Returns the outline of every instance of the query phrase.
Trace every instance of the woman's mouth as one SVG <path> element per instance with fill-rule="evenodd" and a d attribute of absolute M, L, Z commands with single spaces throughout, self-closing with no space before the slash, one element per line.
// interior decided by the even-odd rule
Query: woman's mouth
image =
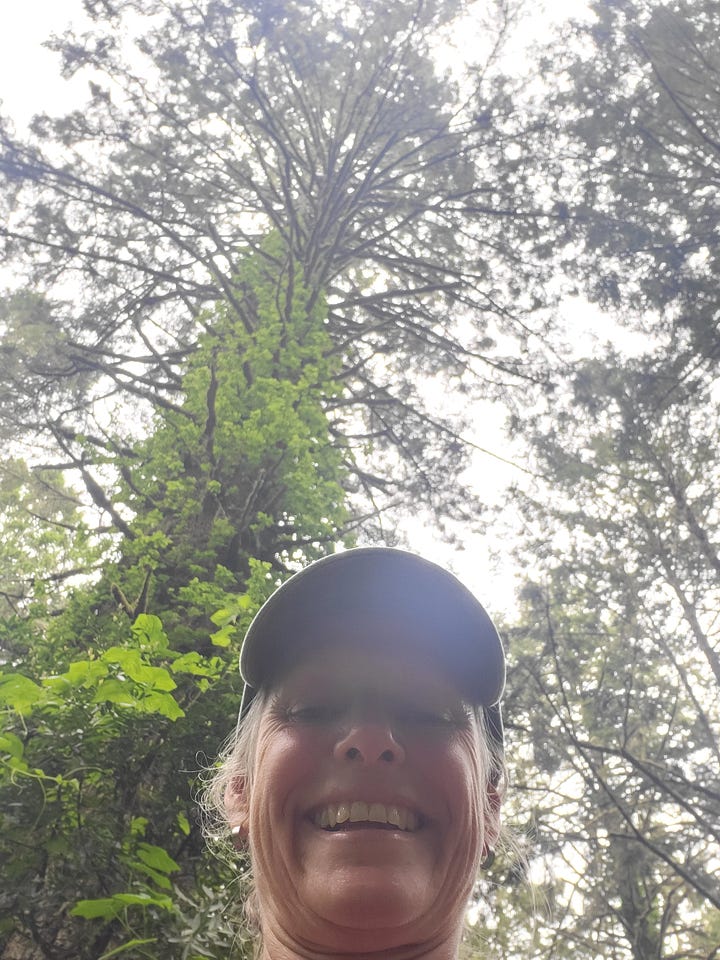
<path fill-rule="evenodd" d="M 419 814 L 406 807 L 373 802 L 357 801 L 344 801 L 328 804 L 316 810 L 312 818 L 316 826 L 328 831 L 336 831 L 350 828 L 354 825 L 363 825 L 409 832 L 415 832 L 422 826 L 422 820 Z"/>

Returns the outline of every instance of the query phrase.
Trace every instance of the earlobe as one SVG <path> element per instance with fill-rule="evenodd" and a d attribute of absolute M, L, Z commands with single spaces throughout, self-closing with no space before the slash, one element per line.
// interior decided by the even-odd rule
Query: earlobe
<path fill-rule="evenodd" d="M 226 789 L 224 798 L 226 815 L 234 845 L 241 846 L 246 843 L 249 835 L 249 812 L 247 794 L 244 777 L 233 777 Z"/>

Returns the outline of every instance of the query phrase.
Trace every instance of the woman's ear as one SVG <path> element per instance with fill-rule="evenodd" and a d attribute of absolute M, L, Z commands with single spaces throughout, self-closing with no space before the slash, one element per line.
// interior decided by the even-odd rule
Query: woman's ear
<path fill-rule="evenodd" d="M 248 840 L 249 832 L 249 806 L 245 780 L 243 777 L 237 776 L 232 778 L 226 789 L 224 798 L 226 815 L 230 828 L 233 840 L 236 845 L 242 845 Z"/>

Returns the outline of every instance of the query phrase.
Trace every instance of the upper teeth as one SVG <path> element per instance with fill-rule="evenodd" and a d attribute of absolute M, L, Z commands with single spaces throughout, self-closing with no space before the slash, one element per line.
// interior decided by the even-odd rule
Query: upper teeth
<path fill-rule="evenodd" d="M 412 832 L 418 829 L 419 822 L 416 814 L 409 809 L 393 805 L 386 805 L 379 803 L 368 803 L 361 801 L 350 801 L 334 804 L 329 804 L 316 812 L 314 816 L 314 822 L 322 828 L 334 827 L 338 824 L 345 822 L 360 822 L 365 821 L 381 823 L 388 823 L 406 831 Z"/>

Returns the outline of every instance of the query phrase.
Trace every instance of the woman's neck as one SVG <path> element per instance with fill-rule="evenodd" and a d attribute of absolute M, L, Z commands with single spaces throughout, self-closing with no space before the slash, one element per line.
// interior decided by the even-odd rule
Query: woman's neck
<path fill-rule="evenodd" d="M 279 936 L 268 933 L 264 934 L 258 960 L 457 960 L 462 931 L 458 931 L 454 936 L 440 935 L 435 941 L 394 946 L 383 946 L 379 936 L 374 946 L 366 931 L 362 935 L 363 943 L 358 942 L 356 938 L 348 937 L 347 947 L 341 944 L 337 946 L 327 946 L 296 942 L 292 941 L 281 932 Z"/>

